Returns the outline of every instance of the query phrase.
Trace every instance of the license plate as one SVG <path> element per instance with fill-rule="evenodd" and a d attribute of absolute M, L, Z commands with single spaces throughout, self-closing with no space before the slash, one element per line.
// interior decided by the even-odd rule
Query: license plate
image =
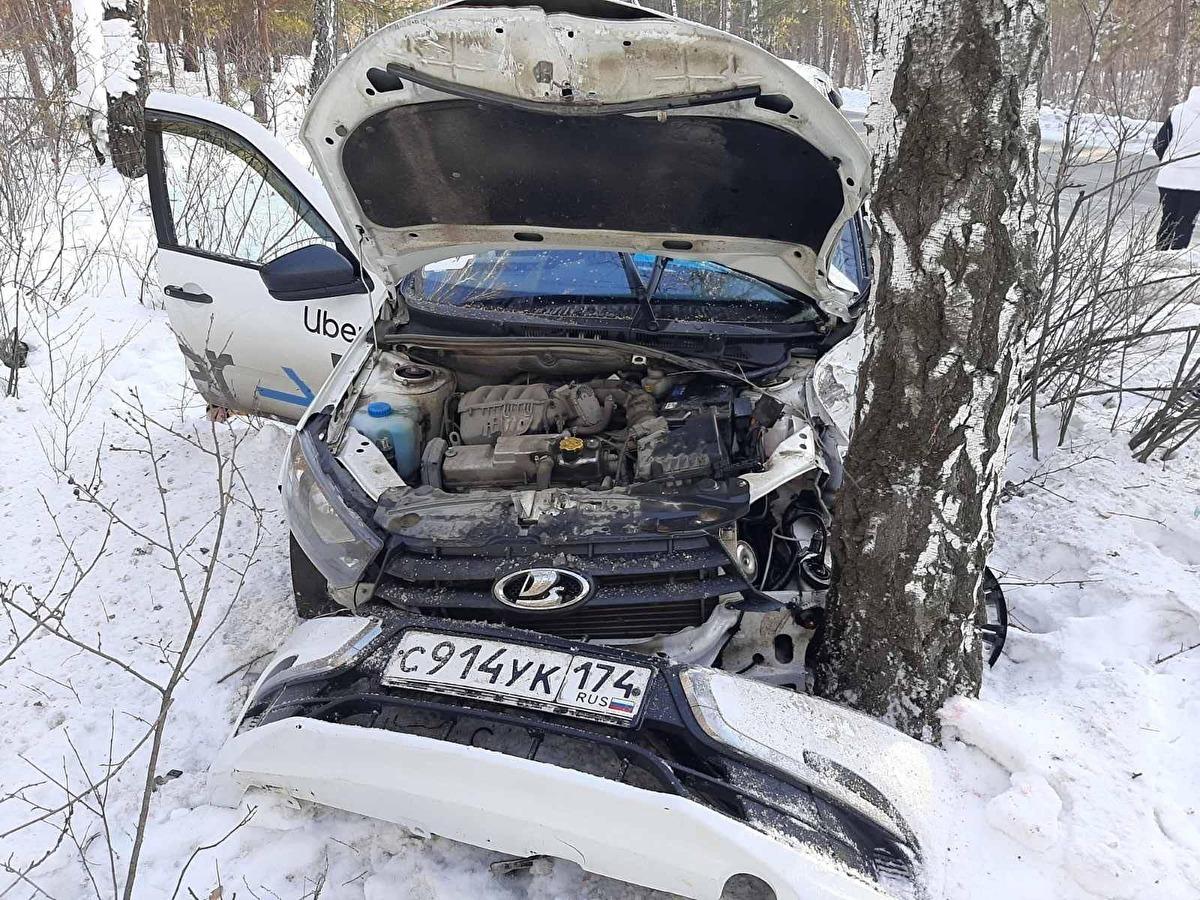
<path fill-rule="evenodd" d="M 383 672 L 382 680 L 385 685 L 484 699 L 505 704 L 547 710 L 574 716 L 631 725 L 641 709 L 652 673 L 650 668 L 614 662 L 600 658 L 499 641 L 415 630 L 406 631 Z"/>

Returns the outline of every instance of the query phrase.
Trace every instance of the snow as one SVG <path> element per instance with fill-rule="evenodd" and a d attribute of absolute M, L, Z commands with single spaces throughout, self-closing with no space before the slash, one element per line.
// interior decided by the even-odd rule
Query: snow
<path fill-rule="evenodd" d="M 84 108 L 104 115 L 107 111 L 105 96 L 101 89 L 104 83 L 104 39 L 102 27 L 103 10 L 100 0 L 72 0 L 71 6 L 74 31 L 77 73 L 77 91 L 72 101 Z"/>
<path fill-rule="evenodd" d="M 843 100 L 843 110 L 850 112 L 856 112 L 865 113 L 869 103 L 869 94 L 865 89 L 850 87 L 843 87 L 839 90 Z"/>
<path fill-rule="evenodd" d="M 124 11 L 126 0 L 71 0 L 71 7 L 76 36 L 76 49 L 79 66 L 79 82 L 74 101 L 87 108 L 100 112 L 106 111 L 103 96 L 116 97 L 137 92 L 137 83 L 141 78 L 139 55 L 139 39 L 132 22 L 124 18 L 103 19 L 105 9 Z"/>
<path fill-rule="evenodd" d="M 104 90 L 109 97 L 118 97 L 124 94 L 136 94 L 137 84 L 141 77 L 139 69 L 138 37 L 133 23 L 126 19 L 111 19 L 101 22 L 105 49 L 105 69 Z"/>
<path fill-rule="evenodd" d="M 1124 153 L 1152 153 L 1151 145 L 1161 123 L 1111 114 L 1093 113 L 1076 113 L 1073 125 L 1072 145 L 1083 149 L 1112 150 L 1120 144 Z M 1039 124 L 1043 144 L 1062 144 L 1066 137 L 1068 110 L 1050 106 L 1042 106 L 1039 112 Z M 866 114 L 869 104 L 869 91 L 855 87 L 842 87 L 843 111 L 857 115 Z"/>
<path fill-rule="evenodd" d="M 997 547 L 990 560 L 1005 587 L 1013 619 L 1003 660 L 985 675 L 980 699 L 955 698 L 942 712 L 946 749 L 941 777 L 958 788 L 942 798 L 954 815 L 914 823 L 930 846 L 947 849 L 931 861 L 931 878 L 945 878 L 942 897 L 1194 897 L 1200 894 L 1200 869 L 1195 856 L 1200 836 L 1200 780 L 1192 750 L 1200 736 L 1200 704 L 1193 689 L 1200 672 L 1200 650 L 1164 658 L 1200 641 L 1200 448 L 1194 445 L 1169 462 L 1136 463 L 1128 451 L 1129 430 L 1139 411 L 1090 397 L 1077 412 L 1063 445 L 1032 459 L 1027 421 L 1018 418 L 1006 473 L 1008 499 L 999 508 Z M 848 342 L 823 361 L 817 377 L 822 396 L 843 425 L 849 418 L 855 348 Z M 1166 259 L 1183 274 L 1200 266 L 1200 251 Z M 1043 434 L 1057 432 L 1056 410 L 1041 410 Z M 1156 362 L 1148 378 L 1166 377 L 1174 365 L 1170 358 Z M 1200 322 L 1200 309 L 1193 307 L 1179 324 Z"/>
<path fill-rule="evenodd" d="M 990 825 L 1032 850 L 1043 852 L 1053 847 L 1059 840 L 1059 816 L 1062 810 L 1062 800 L 1042 775 L 1017 770 L 1010 775 L 1011 785 L 1009 789 L 993 798 L 986 804 L 986 818 Z"/>
<path fill-rule="evenodd" d="M 1153 140 L 1161 124 L 1157 122 L 1114 115 L 1091 113 L 1078 113 L 1072 126 L 1075 131 L 1073 141 L 1077 146 L 1104 149 L 1111 149 L 1122 144 L 1126 153 L 1151 153 Z M 1039 116 L 1043 143 L 1063 143 L 1066 138 L 1066 129 L 1069 117 L 1067 110 L 1051 107 L 1043 107 Z"/>
<path fill-rule="evenodd" d="M 918 750 L 938 781 L 937 802 L 918 823 L 939 896 L 985 900 L 1083 900 L 1151 897 L 1170 900 L 1200 897 L 1200 649 L 1163 658 L 1200 640 L 1200 447 L 1190 446 L 1169 462 L 1135 463 L 1126 448 L 1131 413 L 1083 399 L 1063 445 L 1032 459 L 1025 421 L 1015 426 L 1006 478 L 1016 485 L 998 511 L 998 543 L 992 562 L 1004 582 L 1014 620 L 1004 658 L 986 677 L 979 699 L 955 699 L 944 709 L 945 748 Z M 285 535 L 274 483 L 287 433 L 271 424 L 236 419 L 217 430 L 222 446 L 244 437 L 238 459 L 264 528 L 262 545 L 255 550 L 256 518 L 244 505 L 234 514 L 222 553 L 232 562 L 255 556 L 248 584 L 178 690 L 160 759 L 136 897 L 260 897 L 393 898 L 651 897 L 652 892 L 589 875 L 565 862 L 543 875 L 494 876 L 487 868 L 497 855 L 386 824 L 257 792 L 237 811 L 206 804 L 205 774 L 245 694 L 244 672 L 293 628 Z M 200 533 L 188 571 L 194 580 L 209 544 L 215 495 L 208 427 L 162 310 L 138 303 L 141 271 L 152 235 L 144 196 L 122 200 L 123 185 L 108 171 L 96 186 L 127 219 L 126 250 L 70 309 L 49 316 L 64 341 L 76 316 L 88 316 L 73 347 L 78 358 L 120 346 L 72 434 L 71 471 L 80 482 L 90 482 L 97 452 L 104 496 L 149 536 L 161 535 L 160 496 L 180 534 Z M 54 780 L 78 787 L 83 769 L 97 779 L 140 735 L 157 697 L 139 680 L 44 633 L 16 646 L 11 629 L 24 636 L 27 620 L 0 618 L 0 893 L 14 898 L 109 896 L 107 842 L 94 798 L 75 804 L 75 832 L 54 849 L 57 832 L 48 824 L 6 833 L 64 796 Z M 60 529 L 80 561 L 99 548 L 106 518 L 54 472 L 34 434 L 53 439 L 62 429 L 45 394 L 54 353 L 35 340 L 19 397 L 0 400 L 0 593 L 23 600 L 31 593 L 60 601 L 74 569 L 57 535 Z M 118 529 L 64 614 L 74 632 L 159 678 L 180 638 L 185 612 L 174 576 L 148 540 Z M 109 782 L 105 802 L 119 878 L 130 856 L 145 750 Z M 165 493 L 160 495 L 132 428 L 115 418 L 134 388 L 148 410 L 197 444 L 158 433 Z M 220 568 L 214 590 L 216 609 L 233 600 L 235 578 Z M 279 117 L 280 137 L 293 146 L 297 111 L 285 106 Z M 53 850 L 23 884 L 4 867 L 25 865 Z M 1054 409 L 1043 410 L 1042 434 L 1055 434 Z M 84 240 L 98 240 L 99 214 Z M 97 874 L 94 892 L 83 861 Z"/>
<path fill-rule="evenodd" d="M 1130 459 L 1123 430 L 1108 433 L 1112 413 L 1097 402 L 1072 424 L 1068 444 L 1035 463 L 1028 454 L 1027 432 L 1016 434 L 1007 477 L 1014 482 L 1068 463 L 1077 466 L 1001 506 L 998 547 L 992 562 L 1006 586 L 1014 621 L 1004 659 L 986 679 L 980 700 L 956 700 L 944 717 L 953 741 L 985 768 L 995 767 L 1012 778 L 1004 800 L 988 806 L 989 819 L 1025 844 L 1047 841 L 1060 829 L 1062 837 L 1041 851 L 1041 859 L 1060 866 L 1070 895 L 1185 897 L 1200 893 L 1200 870 L 1193 852 L 1200 835 L 1200 773 L 1189 759 L 1200 735 L 1200 706 L 1194 686 L 1200 674 L 1200 659 L 1194 651 L 1160 663 L 1158 659 L 1200 639 L 1200 457 L 1195 446 L 1171 463 L 1138 464 Z M 1040 779 L 1062 802 L 1058 828 L 1051 825 L 1052 796 L 1034 779 Z"/>

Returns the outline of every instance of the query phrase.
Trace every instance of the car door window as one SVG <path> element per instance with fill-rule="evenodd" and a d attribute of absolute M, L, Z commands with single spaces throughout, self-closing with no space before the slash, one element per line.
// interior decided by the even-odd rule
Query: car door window
<path fill-rule="evenodd" d="M 326 244 L 338 250 L 338 239 L 324 221 L 275 168 L 232 136 L 184 123 L 168 123 L 160 133 L 165 192 L 173 230 L 170 243 L 181 249 L 248 264 L 263 264 L 289 251 L 315 244 Z"/>

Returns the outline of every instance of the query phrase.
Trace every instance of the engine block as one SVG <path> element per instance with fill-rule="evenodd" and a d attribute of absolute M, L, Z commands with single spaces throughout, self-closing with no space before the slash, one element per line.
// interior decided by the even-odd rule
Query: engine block
<path fill-rule="evenodd" d="M 549 424 L 551 407 L 553 402 L 548 384 L 531 384 L 527 385 L 496 385 L 479 387 L 464 394 L 458 404 L 458 429 L 461 443 L 466 445 L 491 444 L 502 436 L 520 436 L 528 434 L 542 434 L 555 430 Z"/>

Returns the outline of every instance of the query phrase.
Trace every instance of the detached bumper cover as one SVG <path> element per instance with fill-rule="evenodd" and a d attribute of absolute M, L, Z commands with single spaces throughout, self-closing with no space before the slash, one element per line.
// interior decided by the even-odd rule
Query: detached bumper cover
<path fill-rule="evenodd" d="M 861 736 L 883 725 L 806 697 L 817 717 L 785 702 L 791 693 L 708 670 L 649 661 L 656 668 L 639 725 L 627 728 L 381 685 L 380 672 L 407 626 L 575 650 L 579 645 L 517 630 L 402 615 L 387 619 L 344 618 L 307 621 L 286 642 L 254 688 L 236 730 L 211 767 L 213 801 L 236 805 L 247 786 L 275 788 L 302 799 L 386 820 L 516 856 L 547 855 L 572 861 L 589 871 L 695 898 L 719 898 L 729 878 L 751 874 L 771 885 L 778 898 L 922 897 L 917 841 L 900 813 L 877 789 L 845 764 L 847 756 L 827 744 L 843 714 L 843 732 Z M 762 739 L 748 735 L 746 716 L 756 704 L 773 702 L 795 719 L 772 718 Z M 586 652 L 646 664 L 648 659 L 589 645 Z M 811 731 L 814 748 L 797 750 Z"/>

